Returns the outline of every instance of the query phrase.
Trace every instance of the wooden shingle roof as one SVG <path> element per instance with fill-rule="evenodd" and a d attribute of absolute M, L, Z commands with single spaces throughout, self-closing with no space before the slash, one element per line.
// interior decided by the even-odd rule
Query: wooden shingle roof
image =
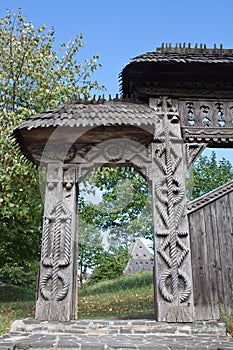
<path fill-rule="evenodd" d="M 146 104 L 134 102 L 125 101 L 118 99 L 116 100 L 103 100 L 99 101 L 95 100 L 88 101 L 78 100 L 74 100 L 63 106 L 51 111 L 47 111 L 43 113 L 29 118 L 17 128 L 15 131 L 23 129 L 32 130 L 30 129 L 62 126 L 67 127 L 105 126 L 114 125 L 134 125 L 138 126 L 143 125 L 153 125 L 155 122 L 155 111 Z"/>
<path fill-rule="evenodd" d="M 168 53 L 168 52 L 161 54 L 163 53 L 153 52 L 148 52 L 146 53 L 141 55 L 134 58 L 130 63 L 149 62 L 170 63 L 174 62 L 175 63 L 206 63 L 204 64 L 212 63 L 216 64 L 220 63 L 229 64 L 233 64 L 233 55 L 227 54 L 207 54 L 209 53 L 204 54 L 194 53 L 190 54 L 184 53 L 176 53 L 172 52 Z"/>
<path fill-rule="evenodd" d="M 177 45 L 173 48 L 170 44 L 166 46 L 163 45 L 152 52 L 148 52 L 135 57 L 125 66 L 120 74 L 121 91 L 123 95 L 134 93 L 138 98 L 143 99 L 143 95 L 151 97 L 157 94 L 153 88 L 159 84 L 160 93 L 165 90 L 164 95 L 174 95 L 174 83 L 180 85 L 177 95 L 182 96 L 183 92 L 187 97 L 187 88 L 182 86 L 182 84 L 193 84 L 199 83 L 198 87 L 195 84 L 192 88 L 197 90 L 191 94 L 200 97 L 203 93 L 203 89 L 209 91 L 211 85 L 215 86 L 218 83 L 223 92 L 220 91 L 220 95 L 224 95 L 224 91 L 229 88 L 229 83 L 231 84 L 230 89 L 233 90 L 232 84 L 233 78 L 233 49 L 223 49 L 221 44 L 220 48 L 215 47 L 210 49 L 203 45 L 193 47 L 184 45 Z M 148 90 L 148 83 L 151 88 Z M 202 91 L 200 93 L 200 83 Z M 147 92 L 144 91 L 147 86 Z"/>
<path fill-rule="evenodd" d="M 186 47 L 185 43 L 183 46 L 179 45 L 173 47 L 170 45 L 165 46 L 163 45 L 152 52 L 148 52 L 141 55 L 137 56 L 130 61 L 129 64 L 143 62 L 161 62 L 190 63 L 228 63 L 233 64 L 233 49 L 223 49 L 221 44 L 220 48 L 213 47 L 212 49 L 206 48 L 205 44 L 204 46 L 197 47 L 197 45 L 191 49 L 190 45 Z"/>
<path fill-rule="evenodd" d="M 127 138 L 137 142 L 140 138 L 141 143 L 147 145 L 151 140 L 153 136 L 154 128 L 158 118 L 155 110 L 148 105 L 131 98 L 122 99 L 117 97 L 114 99 L 104 100 L 104 98 L 99 99 L 85 100 L 75 99 L 65 105 L 29 118 L 15 129 L 13 134 L 16 144 L 28 159 L 39 166 L 43 151 L 48 142 L 53 145 L 55 151 L 62 144 L 70 143 L 71 137 L 77 150 L 84 152 L 88 152 L 89 148 L 102 142 L 115 138 Z"/>

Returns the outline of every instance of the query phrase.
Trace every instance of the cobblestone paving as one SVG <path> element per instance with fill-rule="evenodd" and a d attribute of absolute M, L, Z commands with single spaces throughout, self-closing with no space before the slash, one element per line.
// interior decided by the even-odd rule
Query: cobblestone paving
<path fill-rule="evenodd" d="M 130 350 L 134 349 L 141 350 L 204 350 L 233 350 L 233 338 L 227 337 L 224 333 L 224 328 L 222 324 L 214 323 L 172 324 L 165 324 L 153 322 L 141 321 L 122 322 L 120 321 L 111 322 L 97 321 L 82 321 L 66 323 L 47 322 L 33 323 L 29 320 L 15 322 L 12 327 L 12 332 L 1 337 L 0 340 L 0 350 L 35 349 L 45 350 L 49 349 L 80 350 Z M 108 333 L 114 331 L 112 334 Z"/>

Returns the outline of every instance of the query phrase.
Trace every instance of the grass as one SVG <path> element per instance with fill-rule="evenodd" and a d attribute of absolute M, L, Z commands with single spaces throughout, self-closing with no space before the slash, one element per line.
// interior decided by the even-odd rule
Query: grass
<path fill-rule="evenodd" d="M 80 319 L 89 318 L 93 319 L 104 318 L 112 319 L 117 318 L 126 318 L 139 317 L 143 315 L 150 315 L 154 313 L 153 292 L 153 279 L 151 271 L 146 273 L 139 273 L 127 276 L 123 276 L 117 279 L 108 281 L 100 282 L 94 285 L 87 287 L 79 292 L 79 297 L 78 316 Z"/>
<path fill-rule="evenodd" d="M 35 300 L 35 290 L 10 285 L 0 286 L 0 334 L 3 334 L 9 331 L 12 321 L 16 319 L 28 317 L 33 316 L 34 312 Z"/>
<path fill-rule="evenodd" d="M 153 296 L 153 280 L 152 273 L 147 272 L 145 273 L 138 273 L 127 276 L 123 276 L 114 280 L 100 282 L 94 285 L 87 285 L 84 290 L 79 290 L 78 319 L 120 319 L 150 317 L 154 313 Z M 0 335 L 8 332 L 10 328 L 12 321 L 16 319 L 30 317 L 34 317 L 35 297 L 35 289 L 22 288 L 14 286 L 0 286 Z M 221 320 L 226 323 L 228 335 L 233 337 L 233 312 L 228 315 L 222 315 Z"/>
<path fill-rule="evenodd" d="M 233 309 L 232 312 L 227 314 L 225 313 L 224 312 L 221 316 L 221 321 L 225 323 L 226 324 L 227 334 L 232 337 L 233 337 Z"/>
<path fill-rule="evenodd" d="M 111 281 L 100 282 L 92 286 L 88 286 L 83 290 L 79 290 L 78 319 L 109 319 L 134 317 L 136 318 L 146 314 L 153 314 L 153 282 L 152 273 L 140 273 L 134 275 L 122 277 Z M 35 289 L 30 289 L 22 288 L 14 286 L 0 286 L 0 335 L 9 332 L 12 321 L 16 319 L 30 317 L 34 317 L 35 297 Z"/>

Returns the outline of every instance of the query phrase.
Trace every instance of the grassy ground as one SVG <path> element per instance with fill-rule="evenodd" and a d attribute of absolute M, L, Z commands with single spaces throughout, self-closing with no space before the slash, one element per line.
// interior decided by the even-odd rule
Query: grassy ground
<path fill-rule="evenodd" d="M 34 312 L 35 298 L 35 290 L 29 290 L 31 289 L 7 285 L 8 286 L 1 286 L 0 289 L 0 334 L 8 332 L 10 328 L 12 321 L 16 319 L 28 317 L 33 316 Z"/>
<path fill-rule="evenodd" d="M 124 276 L 115 280 L 102 282 L 96 284 L 79 291 L 79 308 L 78 319 L 111 319 L 144 318 L 153 317 L 154 310 L 153 299 L 153 281 L 151 273 L 139 273 L 129 276 Z M 12 321 L 16 319 L 34 316 L 35 296 L 35 292 L 34 287 L 32 290 L 13 286 L 0 286 L 0 334 L 8 333 Z M 233 336 L 233 312 L 230 316 L 222 316 L 222 320 L 226 323 L 229 336 Z"/>
<path fill-rule="evenodd" d="M 90 286 L 79 292 L 79 310 L 78 317 L 82 319 L 85 318 L 109 318 L 107 319 L 116 318 L 123 318 L 140 317 L 143 315 L 150 315 L 154 313 L 153 296 L 153 280 L 152 273 L 139 273 L 128 276 L 124 276 L 115 280 L 101 282 L 97 284 Z"/>

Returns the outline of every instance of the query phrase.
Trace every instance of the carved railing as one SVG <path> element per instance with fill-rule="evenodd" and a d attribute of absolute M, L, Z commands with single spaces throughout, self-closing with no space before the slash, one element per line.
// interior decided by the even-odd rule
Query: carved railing
<path fill-rule="evenodd" d="M 229 128 L 233 127 L 233 102 L 227 101 L 221 101 L 188 100 L 184 101 L 180 101 L 179 106 L 182 126 L 203 128 L 207 127 L 216 128 Z"/>
<path fill-rule="evenodd" d="M 185 142 L 203 142 L 211 147 L 223 147 L 219 144 L 224 144 L 228 147 L 233 147 L 233 102 L 228 100 L 195 100 L 190 99 L 188 100 L 179 100 L 179 114 L 181 122 L 182 132 L 183 138 Z"/>

